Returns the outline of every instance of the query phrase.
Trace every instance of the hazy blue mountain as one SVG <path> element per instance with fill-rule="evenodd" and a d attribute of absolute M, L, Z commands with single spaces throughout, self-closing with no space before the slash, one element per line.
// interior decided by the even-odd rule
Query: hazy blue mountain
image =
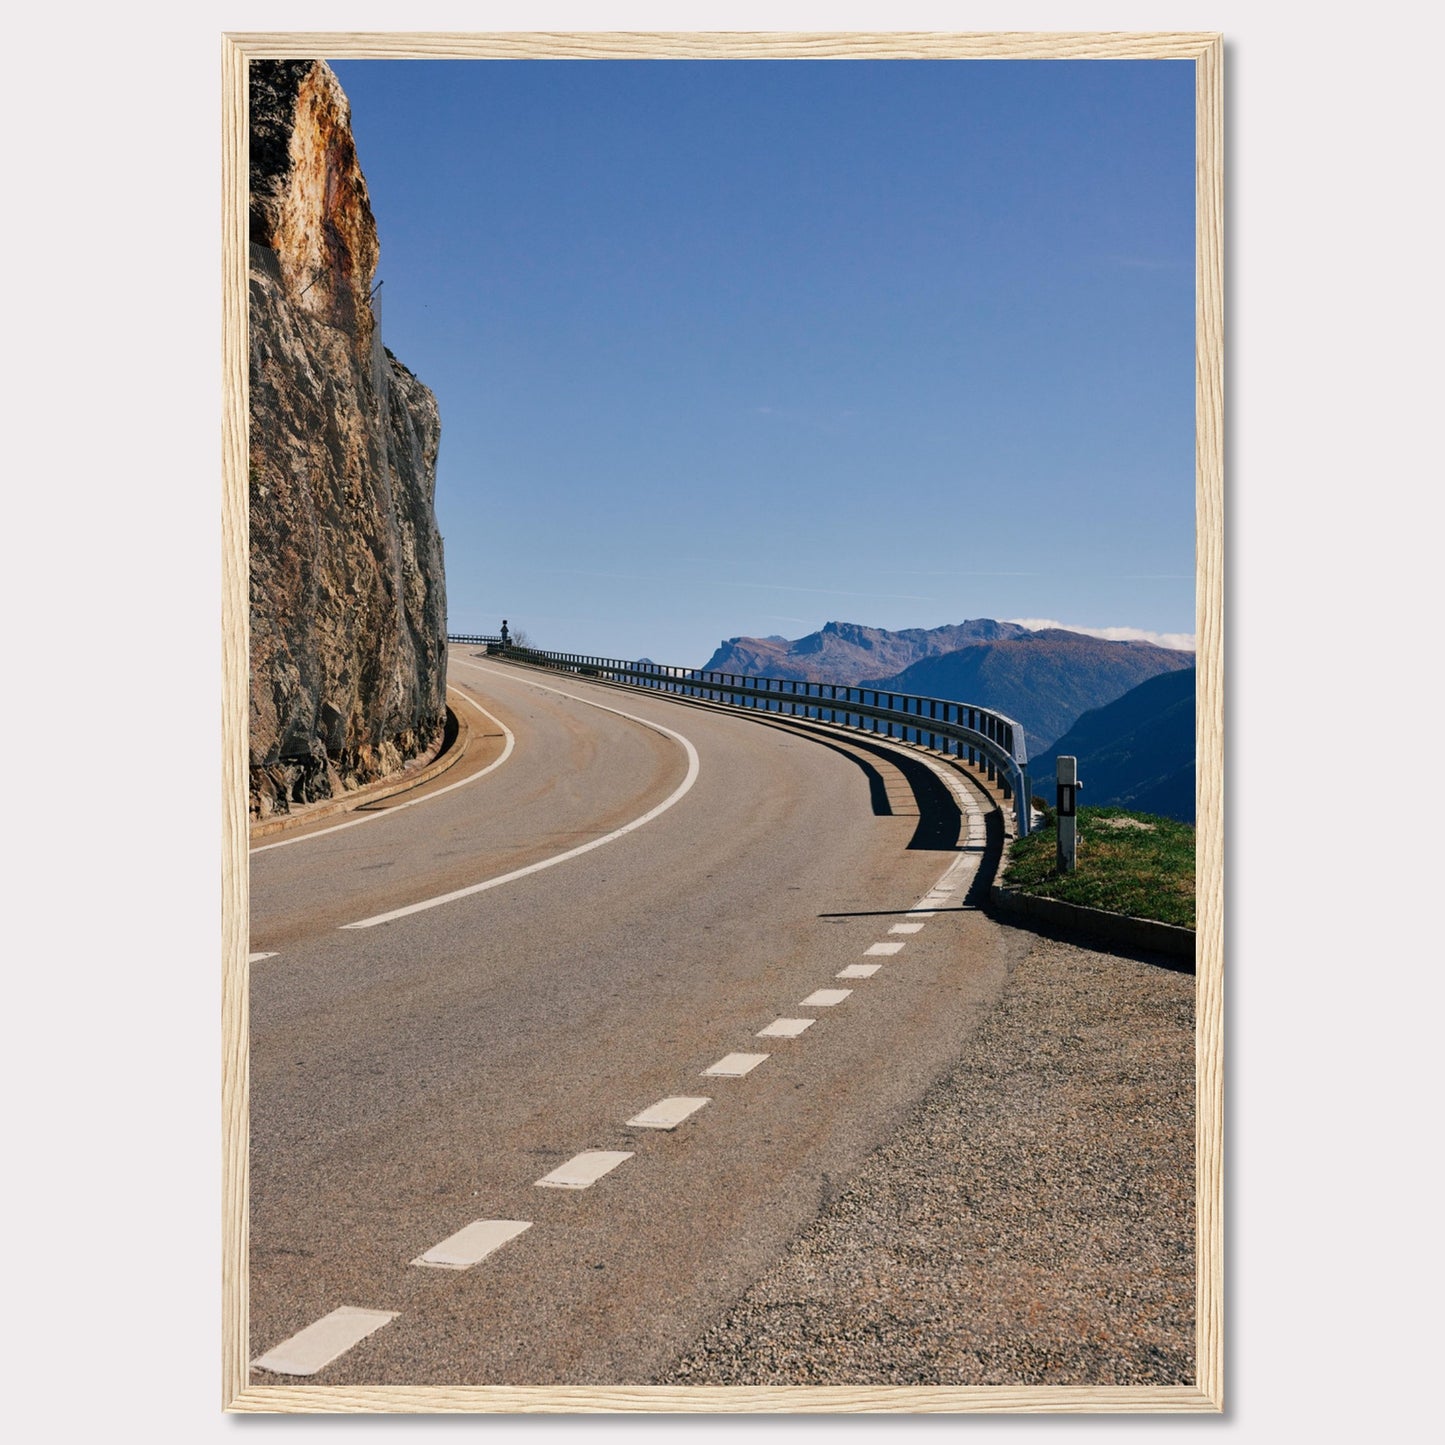
<path fill-rule="evenodd" d="M 1048 748 L 1084 713 L 1112 702 L 1152 676 L 1194 667 L 1194 655 L 1142 641 L 1110 641 L 1054 628 L 1030 632 L 1019 629 L 1020 635 L 980 642 L 920 661 L 896 674 L 867 679 L 864 685 L 890 687 L 903 692 L 967 702 L 1002 712 L 1023 725 L 1030 758 Z"/>
<path fill-rule="evenodd" d="M 1154 676 L 1107 705 L 1085 712 L 1064 735 L 1029 765 L 1035 795 L 1053 802 L 1056 759 L 1062 754 L 1078 757 L 1079 776 L 1085 785 L 1080 802 L 1092 805 L 1110 804 L 1195 822 L 1195 669 L 1191 667 Z"/>

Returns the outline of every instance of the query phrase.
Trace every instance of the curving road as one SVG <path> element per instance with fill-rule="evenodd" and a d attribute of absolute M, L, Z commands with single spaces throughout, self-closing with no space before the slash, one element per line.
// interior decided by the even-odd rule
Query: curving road
<path fill-rule="evenodd" d="M 468 781 L 447 774 L 368 826 L 330 831 L 252 853 L 251 1333 L 257 1383 L 643 1384 L 657 1378 L 824 1207 L 963 1046 L 997 999 L 1020 941 L 966 904 L 967 879 L 985 853 L 982 805 L 955 770 L 868 740 L 508 667 L 453 648 L 450 682 L 488 712 L 472 721 L 496 735 Z M 506 1223 L 487 1238 L 506 1240 L 469 1269 L 412 1263 L 477 1220 Z M 538 1181 L 592 1150 L 622 1157 L 587 1188 L 542 1187 Z M 629 1123 L 653 1105 L 707 1098 L 671 1130 Z M 735 1053 L 767 1056 L 743 1075 L 704 1073 Z M 758 1036 L 777 1019 L 812 1020 L 797 1036 Z M 319 1338 L 310 1328 L 339 1309 L 379 1312 L 331 1320 Z M 819 990 L 849 990 L 837 1002 L 807 1001 Z"/>

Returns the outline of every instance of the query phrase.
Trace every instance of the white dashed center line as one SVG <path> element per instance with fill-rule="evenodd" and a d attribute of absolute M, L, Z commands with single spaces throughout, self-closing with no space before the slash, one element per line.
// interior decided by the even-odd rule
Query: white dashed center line
<path fill-rule="evenodd" d="M 632 1151 L 584 1151 L 536 1182 L 536 1187 L 547 1187 L 573 1189 L 586 1189 L 626 1160 L 632 1157 Z"/>
<path fill-rule="evenodd" d="M 816 1021 L 812 1018 L 799 1019 L 795 1018 L 779 1018 L 758 1033 L 756 1037 L 797 1037 Z"/>
<path fill-rule="evenodd" d="M 531 1227 L 531 1222 L 496 1220 L 476 1220 L 411 1262 L 415 1265 L 457 1270 L 469 1269 L 500 1247 Z"/>
<path fill-rule="evenodd" d="M 708 1097 L 671 1097 L 662 1100 L 626 1121 L 628 1126 L 633 1127 L 672 1130 L 711 1101 Z"/>
<path fill-rule="evenodd" d="M 341 1306 L 252 1362 L 255 1368 L 292 1376 L 311 1376 L 393 1319 L 398 1313 Z M 537 683 L 541 691 L 556 693 L 654 728 L 681 743 L 690 760 L 685 780 L 664 803 L 605 837 L 514 872 L 352 924 L 348 928 L 370 927 L 495 887 L 579 855 L 634 830 L 659 815 L 689 791 L 698 774 L 698 757 L 690 741 L 677 732 L 637 716 Z M 531 1227 L 531 1221 L 475 1220 L 413 1260 L 412 1265 L 461 1271 L 468 1270 Z M 586 1189 L 633 1156 L 632 1151 L 587 1150 L 536 1181 L 536 1187 Z M 950 906 L 956 878 L 971 878 L 979 863 L 976 855 L 958 858 L 909 915 L 909 920 L 891 925 L 890 935 L 918 934 L 934 908 Z M 712 1101 L 709 1097 L 673 1096 L 662 1100 L 626 1121 L 629 1127 L 673 1130 Z M 764 1053 L 730 1053 L 704 1071 L 707 1077 L 744 1077 L 770 1056 Z M 982 813 L 969 791 L 957 780 L 930 764 L 958 799 L 972 834 L 982 821 Z M 778 1018 L 756 1034 L 761 1038 L 797 1038 L 816 1021 L 810 1018 Z M 847 988 L 816 989 L 799 1007 L 832 1007 L 844 1001 L 854 990 Z M 850 964 L 834 976 L 839 979 L 864 979 L 880 971 L 880 964 Z M 865 956 L 893 956 L 905 946 L 901 940 L 871 944 Z M 481 777 L 505 761 L 513 746 L 513 736 L 503 727 L 507 740 L 502 756 L 475 776 Z M 278 956 L 275 952 L 254 952 L 247 959 L 251 964 Z M 305 836 L 315 836 L 367 821 L 358 819 Z M 305 840 L 300 837 L 264 846 L 268 848 Z M 386 811 L 412 806 L 430 799 L 419 799 Z M 477 710 L 486 713 L 471 698 L 460 695 Z M 438 793 L 464 785 L 456 782 Z"/>
<path fill-rule="evenodd" d="M 705 1076 L 741 1077 L 747 1074 L 769 1057 L 766 1053 L 731 1053 L 704 1071 Z"/>
<path fill-rule="evenodd" d="M 343 1306 L 333 1311 L 254 1361 L 253 1366 L 276 1373 L 297 1376 L 313 1375 L 372 1333 L 396 1317 L 396 1313 Z"/>

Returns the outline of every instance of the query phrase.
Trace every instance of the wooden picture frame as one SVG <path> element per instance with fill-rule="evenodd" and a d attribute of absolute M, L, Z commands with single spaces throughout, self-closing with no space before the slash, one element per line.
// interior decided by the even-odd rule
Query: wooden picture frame
<path fill-rule="evenodd" d="M 686 33 L 329 34 L 231 34 L 223 37 L 223 627 L 225 670 L 223 717 L 223 1407 L 240 1412 L 547 1412 L 644 1411 L 745 1412 L 1193 1412 L 1222 1410 L 1222 1387 L 1223 669 L 1223 240 L 1223 39 L 1214 33 L 849 33 Z M 817 59 L 1174 59 L 1194 62 L 1196 105 L 1196 371 L 1198 888 L 1196 1081 L 1197 1139 L 1196 1382 L 1193 1386 L 645 1387 L 386 1386 L 354 1387 L 252 1385 L 248 1359 L 248 823 L 246 806 L 248 673 L 247 336 L 247 64 L 252 58 L 338 58 Z"/>

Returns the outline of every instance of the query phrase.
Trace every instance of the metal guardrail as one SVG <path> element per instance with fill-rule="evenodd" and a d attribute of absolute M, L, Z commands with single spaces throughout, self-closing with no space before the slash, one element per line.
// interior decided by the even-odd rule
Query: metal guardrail
<path fill-rule="evenodd" d="M 491 645 L 500 646 L 502 641 L 500 635 L 447 634 L 447 643 L 470 645 Z"/>
<path fill-rule="evenodd" d="M 1006 798 L 1014 800 L 1018 837 L 1028 836 L 1031 822 L 1031 791 L 1023 729 L 1015 720 L 991 710 L 952 701 L 869 688 L 730 674 L 656 664 L 501 645 L 500 639 L 456 636 L 448 641 L 490 645 L 508 660 L 628 686 L 750 709 L 777 712 L 924 744 L 986 768 L 988 778 L 1001 780 Z"/>

